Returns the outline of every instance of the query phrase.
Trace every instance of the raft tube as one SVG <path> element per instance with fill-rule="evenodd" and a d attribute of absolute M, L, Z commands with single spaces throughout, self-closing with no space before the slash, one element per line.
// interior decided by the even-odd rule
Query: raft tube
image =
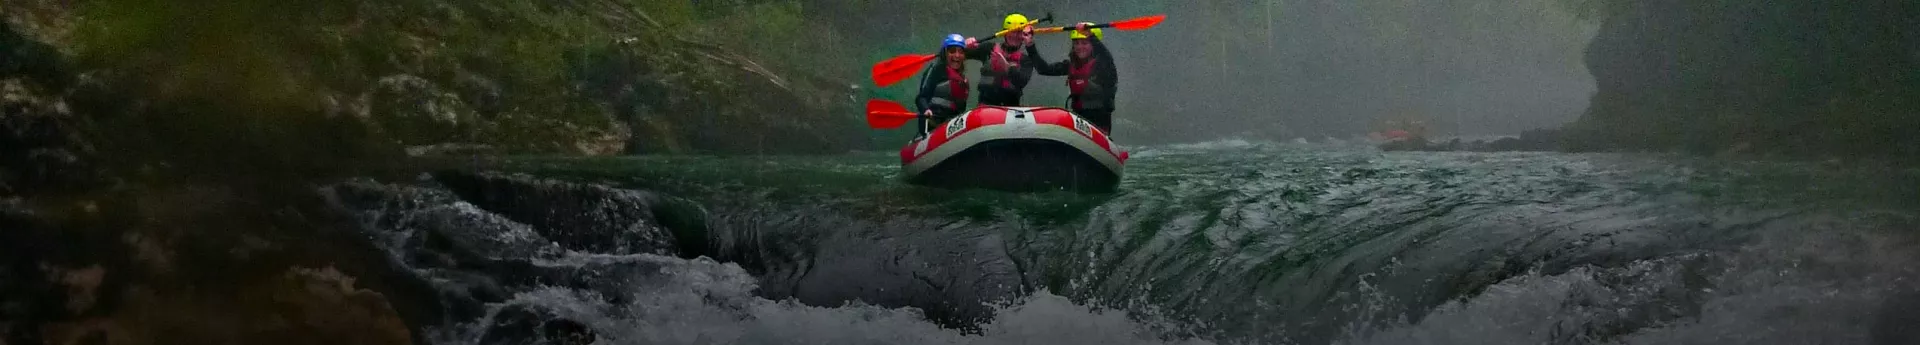
<path fill-rule="evenodd" d="M 910 184 L 953 189 L 975 188 L 1017 192 L 1032 192 L 1065 190 L 1080 192 L 1110 192 L 1117 188 L 1128 153 L 1117 150 L 1106 134 L 1085 120 L 1065 109 L 1054 107 L 1016 107 L 982 106 L 955 117 L 933 131 L 911 141 L 900 151 L 904 179 Z"/>

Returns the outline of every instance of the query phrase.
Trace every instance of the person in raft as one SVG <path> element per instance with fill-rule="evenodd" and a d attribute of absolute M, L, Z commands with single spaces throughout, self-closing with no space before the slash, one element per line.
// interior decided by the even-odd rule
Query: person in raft
<path fill-rule="evenodd" d="M 919 119 L 923 135 L 929 133 L 949 119 L 966 111 L 969 92 L 969 82 L 965 74 L 965 38 L 958 34 L 949 34 L 942 42 L 942 57 L 931 64 L 922 72 L 920 88 L 914 102 L 920 114 Z"/>
<path fill-rule="evenodd" d="M 1117 73 L 1111 53 L 1102 42 L 1103 36 L 1099 28 L 1087 29 L 1092 23 L 1079 23 L 1070 35 L 1072 46 L 1070 55 L 1068 59 L 1040 67 L 1037 73 L 1047 76 L 1065 76 L 1069 91 L 1068 108 L 1101 130 L 1111 136 L 1111 125 L 1117 81 Z"/>
<path fill-rule="evenodd" d="M 1002 43 L 988 46 L 980 46 L 975 38 L 968 38 L 965 42 L 967 59 L 983 61 L 985 65 L 981 70 L 982 77 L 977 84 L 980 105 L 1011 106 L 1020 106 L 1023 90 L 1032 78 L 1035 69 L 1048 64 L 1040 55 L 1032 40 L 1033 28 L 1026 16 L 1014 12 L 1003 19 L 1003 31 L 1025 26 L 1020 30 L 1007 33 Z"/>

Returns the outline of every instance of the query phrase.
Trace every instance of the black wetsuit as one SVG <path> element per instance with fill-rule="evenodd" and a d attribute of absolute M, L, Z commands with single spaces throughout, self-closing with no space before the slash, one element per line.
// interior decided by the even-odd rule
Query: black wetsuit
<path fill-rule="evenodd" d="M 947 120 L 967 110 L 968 82 L 963 70 L 949 70 L 947 60 L 943 56 L 929 65 L 921 74 L 921 84 L 915 100 L 916 114 L 923 114 L 931 110 L 934 118 L 919 118 L 923 134 L 929 132 Z"/>
<path fill-rule="evenodd" d="M 1067 76 L 1069 87 L 1072 92 L 1067 102 L 1068 108 L 1097 127 L 1111 135 L 1111 115 L 1115 107 L 1114 101 L 1117 89 L 1117 72 L 1112 54 L 1098 38 L 1089 37 L 1093 50 L 1087 60 L 1070 55 L 1068 59 L 1044 66 L 1038 70 L 1039 74 L 1049 76 Z M 1073 83 L 1082 77 L 1087 84 L 1074 91 Z"/>
<path fill-rule="evenodd" d="M 1041 56 L 1035 46 L 1029 45 L 1023 48 L 1010 49 L 1002 43 L 981 45 L 966 51 L 966 59 L 983 61 L 979 79 L 974 81 L 980 94 L 978 98 L 981 105 L 1020 106 L 1023 90 L 1031 80 L 1035 70 L 1048 64 Z M 1006 59 L 995 59 L 996 55 L 1002 55 Z M 996 54 L 996 47 L 1000 48 L 1000 54 Z"/>

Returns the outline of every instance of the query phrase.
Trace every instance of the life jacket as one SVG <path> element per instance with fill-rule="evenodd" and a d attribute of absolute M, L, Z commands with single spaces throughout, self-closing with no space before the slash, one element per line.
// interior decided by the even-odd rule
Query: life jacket
<path fill-rule="evenodd" d="M 1070 62 L 1068 64 L 1069 71 L 1066 80 L 1072 100 L 1070 107 L 1076 109 L 1105 109 L 1106 105 L 1104 100 L 1099 99 L 1100 95 L 1096 95 L 1099 91 L 1100 86 L 1093 83 L 1094 69 L 1098 62 L 1096 58 L 1089 58 L 1077 64 Z"/>
<path fill-rule="evenodd" d="M 959 68 L 945 68 L 946 72 L 947 82 L 934 87 L 934 96 L 930 102 L 937 107 L 945 108 L 944 111 L 954 113 L 964 110 L 964 103 L 969 97 L 969 83 L 964 74 Z"/>
<path fill-rule="evenodd" d="M 988 68 L 982 70 L 982 75 L 988 79 L 984 81 L 1005 90 L 1014 90 L 1018 89 L 1012 84 L 1011 74 L 1015 73 L 1013 65 L 1024 61 L 1024 50 L 1017 50 L 1011 53 L 1005 52 L 1003 44 L 994 44 L 991 50 L 991 56 L 988 60 Z"/>

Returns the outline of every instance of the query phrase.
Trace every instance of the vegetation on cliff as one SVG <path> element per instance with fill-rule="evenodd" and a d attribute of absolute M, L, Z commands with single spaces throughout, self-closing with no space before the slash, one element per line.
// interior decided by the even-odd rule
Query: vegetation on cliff
<path fill-rule="evenodd" d="M 350 230 L 356 225 L 314 194 L 308 178 L 363 174 L 406 152 L 475 148 L 501 153 L 750 152 L 838 152 L 859 142 L 858 120 L 848 112 L 829 113 L 836 103 L 853 103 L 844 83 L 759 63 L 762 57 L 714 43 L 713 34 L 683 26 L 704 25 L 704 18 L 650 1 L 583 1 L 540 3 L 503 1 L 289 2 L 265 1 L 24 0 L 0 4 L 0 175 L 0 295 L 0 343 L 417 343 L 426 336 L 411 327 L 439 322 L 446 312 L 416 280 L 394 275 L 396 269 Z"/>
<path fill-rule="evenodd" d="M 1677 150 L 1701 153 L 1738 152 L 1820 157 L 1865 155 L 1899 157 L 1920 156 L 1920 141 L 1912 137 L 1920 131 L 1920 31 L 1920 3 L 1905 1 L 1806 2 L 1687 1 L 1683 2 L 1590 0 L 1577 2 L 1605 23 L 1589 45 L 1585 60 L 1599 86 L 1586 115 L 1568 128 L 1565 144 L 1575 150 Z"/>
<path fill-rule="evenodd" d="M 66 98 L 104 147 L 126 159 L 164 157 L 187 164 L 337 163 L 396 152 L 398 148 L 488 147 L 497 152 L 604 154 L 631 152 L 840 152 L 859 142 L 857 114 L 846 112 L 851 84 L 825 77 L 794 64 L 763 64 L 774 51 L 743 52 L 727 46 L 758 46 L 770 32 L 795 32 L 803 23 L 771 21 L 779 11 L 753 6 L 700 7 L 669 2 L 604 0 L 545 3 L 498 1 L 276 2 L 98 0 L 72 3 L 32 2 L 9 6 L 7 18 L 25 35 L 8 45 L 50 45 L 19 65 L 25 74 L 44 75 L 46 94 Z M 760 19 L 749 27 L 762 32 L 737 35 L 709 21 L 744 17 Z"/>

